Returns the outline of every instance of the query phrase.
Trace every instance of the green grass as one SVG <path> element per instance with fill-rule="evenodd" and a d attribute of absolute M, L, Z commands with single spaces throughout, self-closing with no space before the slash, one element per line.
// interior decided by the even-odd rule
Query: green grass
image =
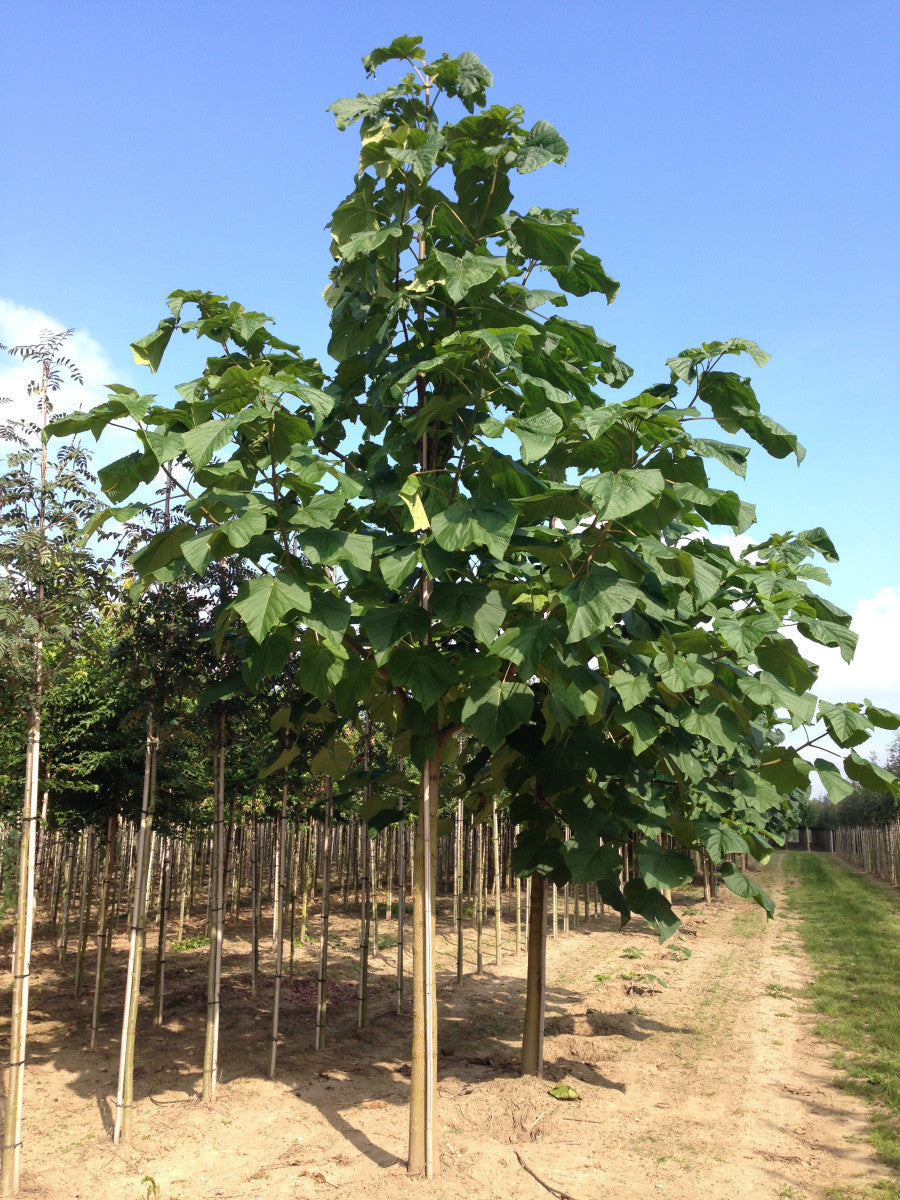
<path fill-rule="evenodd" d="M 883 1162 L 900 1172 L 900 923 L 900 898 L 840 866 L 831 856 L 795 852 L 784 855 L 785 870 L 790 884 L 789 908 L 801 916 L 800 935 L 817 971 L 808 993 L 821 1017 L 816 1031 L 842 1048 L 835 1061 L 846 1075 L 841 1086 L 867 1099 L 872 1109 L 873 1131 L 871 1140 Z M 900 1181 L 884 1181 L 861 1191 L 838 1190 L 829 1194 L 836 1200 L 864 1199 L 900 1200 Z"/>
<path fill-rule="evenodd" d="M 181 953 L 210 946 L 210 939 L 204 935 L 198 934 L 179 941 L 171 942 L 170 949 L 172 953 Z"/>

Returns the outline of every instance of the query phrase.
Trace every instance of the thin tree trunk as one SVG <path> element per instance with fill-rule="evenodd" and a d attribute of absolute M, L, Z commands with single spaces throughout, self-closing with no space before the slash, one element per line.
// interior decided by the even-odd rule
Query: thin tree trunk
<path fill-rule="evenodd" d="M 96 1050 L 103 990 L 107 945 L 107 927 L 109 923 L 109 908 L 113 877 L 118 826 L 118 817 L 112 814 L 108 820 L 107 833 L 106 858 L 100 896 L 97 937 L 97 954 L 92 1015 L 91 1039 L 90 1046 L 92 1052 Z"/>
<path fill-rule="evenodd" d="M 59 942 L 59 965 L 64 966 L 67 956 L 70 905 L 78 861 L 77 842 L 74 836 L 68 836 L 67 841 L 66 863 L 64 873 L 64 883 L 61 924 Z"/>
<path fill-rule="evenodd" d="M 158 1028 L 163 1022 L 163 1017 L 165 986 L 165 972 L 167 957 L 167 935 L 171 890 L 172 858 L 172 837 L 167 835 L 164 839 L 164 845 L 161 857 L 162 870 L 157 949 L 157 955 L 154 982 L 153 1013 L 153 1025 Z"/>
<path fill-rule="evenodd" d="M 251 835 L 250 858 L 251 900 L 251 998 L 255 1000 L 258 994 L 260 906 L 261 902 L 261 868 L 259 848 L 259 833 L 255 793 L 251 801 Z"/>
<path fill-rule="evenodd" d="M 484 919 L 483 899 L 484 891 L 483 825 L 479 822 L 475 829 L 475 856 L 476 860 L 475 875 L 475 885 L 476 893 L 475 897 L 476 941 L 476 973 L 481 975 L 483 968 L 483 955 L 482 946 Z"/>
<path fill-rule="evenodd" d="M 288 793 L 288 777 L 285 769 L 283 780 L 281 802 L 277 830 L 277 856 L 281 863 L 281 870 L 275 898 L 275 970 L 269 1069 L 269 1078 L 274 1078 L 276 1070 L 283 961 L 285 887 L 285 872 L 284 859 Z"/>
<path fill-rule="evenodd" d="M 402 815 L 397 827 L 398 834 L 397 841 L 397 955 L 396 980 L 397 1014 L 402 1012 L 404 993 L 405 910 L 406 902 L 406 827 L 403 821 L 403 802 L 402 797 L 398 800 L 398 809 Z"/>
<path fill-rule="evenodd" d="M 38 687 L 36 703 L 29 714 L 25 780 L 21 825 L 15 943 L 13 954 L 13 984 L 9 1063 L 6 1080 L 6 1105 L 2 1154 L 0 1161 L 0 1195 L 15 1196 L 19 1189 L 24 1078 L 29 1000 L 30 966 L 34 920 L 36 843 L 38 816 L 38 796 L 41 722 L 40 697 L 42 655 L 39 643 L 36 653 Z"/>
<path fill-rule="evenodd" d="M 521 892 L 521 880 L 517 874 L 514 881 L 515 898 L 516 942 L 515 940 L 516 956 L 521 952 L 522 942 Z M 519 828 L 517 825 L 512 833 L 514 839 L 518 836 Z"/>
<path fill-rule="evenodd" d="M 202 1094 L 205 1102 L 214 1102 L 218 1076 L 218 1050 L 220 1019 L 220 1005 L 224 919 L 225 819 L 224 793 L 225 789 L 225 748 L 226 714 L 222 711 L 218 716 L 216 731 L 216 751 L 214 757 L 214 799 L 215 809 L 210 881 L 212 919 L 207 988 L 207 1011 Z"/>
<path fill-rule="evenodd" d="M 531 878 L 528 941 L 528 956 L 526 990 L 526 1003 L 521 1060 L 522 1074 L 540 1076 L 543 1072 L 543 1049 L 546 978 L 546 892 L 544 876 L 536 872 Z"/>
<path fill-rule="evenodd" d="M 458 984 L 462 983 L 464 974 L 464 939 L 463 916 L 463 846 L 464 816 L 463 799 L 460 794 L 456 807 L 454 827 L 454 914 L 456 938 L 456 976 Z"/>
<path fill-rule="evenodd" d="M 498 814 L 496 800 L 492 806 L 492 831 L 493 845 L 495 928 L 495 965 L 500 965 L 501 959 L 501 940 L 502 936 L 501 919 L 501 884 L 500 861 L 500 842 Z"/>
<path fill-rule="evenodd" d="M 330 910 L 331 857 L 332 843 L 332 780 L 330 776 L 326 778 L 326 802 L 323 835 L 322 864 L 323 869 L 321 929 L 317 986 L 316 1032 L 316 1050 L 324 1049 L 325 1045 L 327 1014 L 328 933 Z"/>
<path fill-rule="evenodd" d="M 419 818 L 416 829 L 414 874 L 413 1035 L 410 1094 L 410 1115 L 408 1171 L 410 1175 L 432 1178 L 434 1174 L 434 1108 L 436 1088 L 437 1041 L 436 1002 L 433 943 L 434 931 L 433 905 L 440 757 L 439 752 L 428 759 L 422 772 Z"/>
<path fill-rule="evenodd" d="M 148 720 L 142 806 L 137 846 L 128 967 L 126 983 L 113 1141 L 130 1141 L 133 1107 L 133 1088 L 134 1060 L 141 978 L 141 965 L 146 919 L 146 876 L 149 865 L 150 838 L 155 801 L 158 740 L 155 730 L 155 716 L 152 710 Z"/>
<path fill-rule="evenodd" d="M 84 963 L 87 947 L 90 917 L 93 898 L 93 866 L 94 848 L 93 827 L 89 825 L 85 827 L 83 838 L 83 866 L 79 902 L 79 915 L 76 960 L 74 980 L 74 994 L 76 999 L 80 999 Z"/>

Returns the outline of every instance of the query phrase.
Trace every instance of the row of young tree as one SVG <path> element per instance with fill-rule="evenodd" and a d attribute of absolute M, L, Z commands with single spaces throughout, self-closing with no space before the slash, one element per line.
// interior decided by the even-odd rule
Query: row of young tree
<path fill-rule="evenodd" d="M 134 812 L 138 791 L 114 765 L 144 756 L 126 1028 L 138 1019 L 140 920 L 154 819 L 209 812 L 218 879 L 225 880 L 228 797 L 253 796 L 257 778 L 286 797 L 311 773 L 323 777 L 331 815 L 351 798 L 373 831 L 414 816 L 413 1017 L 409 1173 L 431 1176 L 437 1052 L 433 939 L 439 815 L 462 804 L 472 813 L 501 809 L 517 833 L 512 868 L 531 884 L 523 1070 L 540 1072 L 547 884 L 589 886 L 626 921 L 638 913 L 665 938 L 679 927 L 667 894 L 693 876 L 695 852 L 719 863 L 722 882 L 771 911 L 770 901 L 729 855 L 766 856 L 794 824 L 812 765 L 801 752 L 829 737 L 843 752 L 814 760 L 834 799 L 855 783 L 896 791 L 897 779 L 856 752 L 874 727 L 897 728 L 900 718 L 871 704 L 828 704 L 811 694 L 817 672 L 791 641 L 790 629 L 852 657 L 850 617 L 815 591 L 836 551 L 821 528 L 768 536 L 736 556 L 717 532 L 746 533 L 754 508 L 714 479 L 724 470 L 743 478 L 750 440 L 775 457 L 804 456 L 797 438 L 762 412 L 751 381 L 726 365 L 743 354 L 762 366 L 767 356 L 748 339 L 707 342 L 667 360 L 664 382 L 617 401 L 632 372 L 591 326 L 564 314 L 573 298 L 614 298 L 618 286 L 584 245 L 574 209 L 512 208 L 512 178 L 566 158 L 565 140 L 543 120 L 527 128 L 521 108 L 487 103 L 490 74 L 473 53 L 427 61 L 419 38 L 401 37 L 363 59 L 368 74 L 397 61 L 410 70 L 386 90 L 335 103 L 338 127 L 360 126 L 359 171 L 332 219 L 330 372 L 270 331 L 271 318 L 204 291 L 174 292 L 159 327 L 132 348 L 155 371 L 177 331 L 206 344 L 206 362 L 171 404 L 116 384 L 104 405 L 50 421 L 35 460 L 24 447 L 12 463 L 38 499 L 4 506 L 3 613 L 4 663 L 27 721 L 17 924 L 13 1046 L 2 1178 L 7 1193 L 17 1186 L 20 1131 L 11 1117 L 23 1058 L 39 796 L 53 790 L 89 823 L 105 811 Z M 138 448 L 98 472 L 110 507 L 85 519 L 97 496 L 55 509 L 51 461 L 85 479 L 81 436 L 127 423 Z M 109 719 L 91 701 L 78 735 L 61 718 L 78 660 L 89 640 L 102 662 L 118 648 Z M 88 541 L 109 521 L 131 538 L 126 578 L 100 583 Z M 245 780 L 232 775 L 230 721 L 247 722 Z M 43 424 L 59 346 L 28 349 L 43 366 Z M 64 759 L 62 729 L 87 739 L 86 759 Z M 40 732 L 45 708 L 57 751 L 40 766 Z M 221 915 L 211 947 L 210 989 L 219 989 Z M 0 768 L 12 787 L 23 785 L 13 747 Z M 91 763 L 92 722 L 110 732 Z M 55 461 L 45 451 L 55 438 L 76 438 Z M 716 424 L 727 439 L 696 435 L 697 422 Z M 438 107 L 456 101 L 464 115 L 441 122 Z M 208 770 L 188 745 L 211 747 Z M 807 729 L 803 746 L 784 733 Z M 368 753 L 353 752 L 361 729 Z M 141 498 L 161 479 L 158 499 Z"/>
<path fill-rule="evenodd" d="M 885 825 L 897 819 L 897 801 L 892 791 L 886 787 L 880 788 L 864 787 L 856 784 L 849 794 L 835 802 L 827 798 L 809 805 L 804 815 L 804 823 L 814 830 L 830 830 L 842 828 Z M 889 749 L 884 759 L 883 768 L 895 778 L 900 778 L 900 741 L 896 741 Z"/>

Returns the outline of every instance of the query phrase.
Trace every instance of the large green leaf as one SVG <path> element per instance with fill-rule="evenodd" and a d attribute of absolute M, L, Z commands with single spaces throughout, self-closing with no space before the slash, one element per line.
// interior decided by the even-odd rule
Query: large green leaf
<path fill-rule="evenodd" d="M 744 854 L 749 853 L 749 847 L 743 836 L 730 826 L 722 824 L 713 825 L 702 822 L 697 822 L 695 828 L 713 863 L 718 864 L 723 862 L 728 854 Z"/>
<path fill-rule="evenodd" d="M 562 847 L 561 854 L 570 872 L 573 883 L 580 884 L 594 882 L 604 879 L 617 882 L 622 863 L 618 847 L 610 844 L 600 845 L 597 833 L 589 831 L 582 833 L 575 831 L 572 836 Z"/>
<path fill-rule="evenodd" d="M 194 532 L 194 527 L 188 524 L 182 524 L 157 534 L 149 544 L 132 557 L 132 565 L 138 576 L 147 576 L 170 563 L 181 554 L 182 546 Z"/>
<path fill-rule="evenodd" d="M 691 882 L 694 873 L 693 860 L 683 854 L 662 847 L 655 841 L 644 839 L 638 844 L 638 858 L 641 876 L 649 887 L 667 890 L 682 886 Z"/>
<path fill-rule="evenodd" d="M 900 789 L 900 779 L 890 771 L 851 752 L 845 760 L 844 767 L 849 778 L 858 783 L 863 787 L 875 792 L 884 791 L 889 792 L 896 798 Z"/>
<path fill-rule="evenodd" d="M 696 687 L 703 687 L 713 682 L 714 674 L 709 665 L 701 661 L 694 655 L 675 655 L 670 662 L 665 654 L 659 654 L 653 663 L 660 674 L 660 682 L 672 692 L 684 692 Z"/>
<path fill-rule="evenodd" d="M 136 451 L 99 469 L 96 475 L 104 492 L 113 502 L 120 502 L 132 494 L 139 485 L 151 482 L 156 477 L 159 467 L 156 457 L 151 453 Z"/>
<path fill-rule="evenodd" d="M 735 894 L 743 898 L 752 900 L 765 910 L 769 919 L 773 918 L 775 906 L 772 900 L 761 887 L 742 873 L 735 864 L 726 862 L 721 865 L 720 872 L 723 883 Z"/>
<path fill-rule="evenodd" d="M 522 146 L 516 158 L 515 165 L 520 174 L 530 173 L 552 162 L 564 163 L 568 155 L 568 144 L 551 124 L 540 119 L 526 135 Z"/>
<path fill-rule="evenodd" d="M 823 720 L 830 735 L 836 744 L 844 749 L 854 747 L 867 741 L 871 734 L 872 722 L 861 710 L 859 705 L 853 703 L 835 704 L 820 700 L 818 708 L 818 717 Z"/>
<path fill-rule="evenodd" d="M 507 616 L 505 607 L 497 591 L 489 588 L 485 584 L 465 582 L 449 584 L 437 582 L 434 586 L 431 598 L 431 608 L 437 618 L 449 629 L 462 625 L 474 631 L 478 640 L 489 646 L 497 636 Z"/>
<path fill-rule="evenodd" d="M 135 361 L 139 365 L 149 366 L 152 372 L 156 373 L 177 323 L 174 318 L 167 318 L 160 323 L 156 331 L 132 343 L 131 348 Z"/>
<path fill-rule="evenodd" d="M 434 249 L 424 265 L 422 272 L 425 276 L 443 284 L 452 303 L 458 304 L 464 300 L 471 290 L 484 284 L 496 276 L 503 268 L 503 260 L 484 255 L 477 255 L 466 251 L 459 257 Z"/>
<path fill-rule="evenodd" d="M 582 575 L 562 590 L 560 596 L 566 609 L 569 623 L 568 642 L 576 642 L 595 635 L 610 627 L 615 617 L 632 606 L 638 595 L 638 586 L 623 578 L 611 568 L 595 563 Z"/>
<path fill-rule="evenodd" d="M 534 697 L 530 688 L 524 684 L 512 681 L 506 682 L 496 679 L 482 679 L 470 686 L 462 711 L 462 719 L 481 739 L 492 750 L 499 749 L 507 735 L 530 719 L 533 711 Z"/>
<path fill-rule="evenodd" d="M 473 501 L 460 500 L 434 516 L 431 523 L 433 532 L 439 546 L 447 551 L 470 550 L 476 546 L 483 546 L 495 557 L 500 559 L 504 557 L 516 523 L 516 512 L 512 506 L 504 502 L 489 505 Z"/>
<path fill-rule="evenodd" d="M 550 268 L 551 274 L 567 292 L 577 296 L 582 296 L 592 293 L 601 293 L 610 304 L 619 290 L 619 283 L 607 274 L 599 258 L 579 247 L 572 255 L 568 265 Z"/>
<path fill-rule="evenodd" d="M 300 641 L 299 676 L 303 689 L 324 703 L 330 701 L 336 687 L 340 682 L 348 657 L 346 651 L 325 640 L 311 630 L 306 630 Z"/>
<path fill-rule="evenodd" d="M 634 708 L 645 700 L 652 690 L 652 684 L 650 678 L 646 675 L 635 675 L 623 670 L 618 670 L 610 676 L 609 684 L 616 689 L 623 709 L 627 711 Z"/>
<path fill-rule="evenodd" d="M 729 647 L 743 657 L 751 655 L 764 637 L 777 631 L 780 626 L 780 620 L 775 614 L 766 612 L 761 613 L 749 610 L 729 611 L 727 615 L 720 615 L 715 618 L 714 627 Z"/>
<path fill-rule="evenodd" d="M 852 660 L 858 641 L 858 636 L 853 630 L 836 622 L 809 619 L 798 622 L 799 633 L 817 643 L 829 647 L 839 648 L 842 658 L 848 663 Z"/>
<path fill-rule="evenodd" d="M 229 443 L 237 430 L 243 424 L 252 419 L 257 414 L 246 412 L 237 416 L 211 420 L 194 427 L 183 434 L 183 447 L 196 471 L 209 462 L 215 452 Z"/>
<path fill-rule="evenodd" d="M 816 758 L 813 764 L 816 770 L 832 804 L 838 804 L 842 800 L 853 793 L 854 789 L 853 783 L 845 779 L 835 764 L 822 758 Z"/>
<path fill-rule="evenodd" d="M 417 638 L 423 637 L 427 629 L 428 621 L 427 613 L 417 604 L 409 603 L 369 608 L 364 614 L 361 621 L 362 627 L 368 638 L 373 650 L 380 660 L 384 660 L 393 648 L 404 638 L 411 635 Z"/>
<path fill-rule="evenodd" d="M 653 502 L 665 490 L 665 479 L 659 470 L 647 469 L 628 469 L 605 473 L 597 476 L 587 476 L 582 481 L 582 487 L 587 492 L 601 517 L 607 520 L 615 520 L 635 512 Z"/>
<path fill-rule="evenodd" d="M 437 647 L 422 645 L 414 647 L 401 644 L 391 653 L 388 665 L 392 684 L 404 688 L 428 711 L 458 681 L 458 671 L 452 661 L 443 655 Z"/>
<path fill-rule="evenodd" d="M 422 37 L 404 35 L 394 39 L 389 45 L 375 48 L 362 58 L 363 67 L 369 75 L 374 75 L 377 68 L 387 62 L 393 60 L 407 60 L 424 61 L 425 55 L 422 45 Z"/>
<path fill-rule="evenodd" d="M 555 619 L 547 619 L 542 615 L 533 615 L 528 617 L 519 625 L 504 632 L 491 646 L 491 653 L 498 658 L 507 659 L 518 666 L 523 677 L 528 678 L 536 672 L 544 652 L 553 641 L 562 637 L 565 631 L 563 624 Z"/>
<path fill-rule="evenodd" d="M 563 419 L 550 409 L 546 409 L 541 412 L 524 420 L 515 420 L 510 422 L 510 426 L 514 431 L 522 444 L 522 461 L 526 463 L 536 462 L 546 456 L 555 444 L 557 436 L 563 428 Z"/>
<path fill-rule="evenodd" d="M 373 546 L 373 539 L 367 535 L 326 528 L 309 528 L 304 530 L 300 538 L 302 550 L 311 563 L 316 564 L 323 563 L 331 565 L 347 563 L 365 572 L 371 569 Z"/>
<path fill-rule="evenodd" d="M 310 596 L 308 588 L 295 578 L 286 574 L 276 575 L 264 574 L 242 584 L 232 606 L 241 616 L 252 638 L 257 642 L 262 642 L 266 635 L 281 622 L 282 618 L 291 611 L 302 613 L 310 611 Z"/>
<path fill-rule="evenodd" d="M 681 921 L 675 917 L 670 904 L 656 888 L 649 888 L 642 878 L 634 877 L 624 885 L 623 894 L 629 909 L 642 916 L 657 932 L 660 942 L 667 940 L 681 927 Z"/>

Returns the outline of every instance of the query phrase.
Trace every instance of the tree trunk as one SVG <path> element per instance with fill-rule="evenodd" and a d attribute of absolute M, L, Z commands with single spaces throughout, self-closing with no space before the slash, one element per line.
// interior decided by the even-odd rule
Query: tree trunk
<path fill-rule="evenodd" d="M 160 900 L 156 964 L 154 980 L 153 1015 L 153 1025 L 158 1028 L 163 1022 L 165 983 L 165 972 L 167 957 L 167 935 L 171 893 L 172 853 L 173 838 L 167 835 L 163 840 L 163 849 L 161 855 L 162 874 L 160 888 Z"/>
<path fill-rule="evenodd" d="M 501 940 L 502 936 L 501 917 L 501 884 L 500 859 L 500 841 L 498 815 L 496 800 L 492 806 L 492 828 L 494 879 L 494 900 L 495 910 L 494 914 L 495 928 L 495 965 L 500 965 L 501 959 Z"/>
<path fill-rule="evenodd" d="M 543 1046 L 546 979 L 546 892 L 544 876 L 536 873 L 531 876 L 526 994 L 526 1002 L 521 1061 L 522 1074 L 541 1076 L 543 1072 Z"/>
<path fill-rule="evenodd" d="M 29 713 L 24 796 L 21 823 L 15 943 L 13 954 L 13 982 L 9 1064 L 6 1081 L 6 1104 L 2 1158 L 0 1162 L 0 1195 L 15 1196 L 19 1189 L 23 1095 L 29 999 L 30 966 L 34 919 L 34 895 L 40 754 L 41 713 L 39 701 Z M 40 694 L 40 666 L 42 662 L 39 648 L 36 656 L 38 664 L 38 702 Z"/>
<path fill-rule="evenodd" d="M 96 1050 L 104 980 L 107 945 L 107 927 L 109 923 L 109 908 L 114 868 L 118 820 L 116 814 L 108 818 L 106 854 L 99 906 L 97 941 L 97 955 L 92 1015 L 91 1041 L 90 1046 L 92 1052 Z"/>
<path fill-rule="evenodd" d="M 408 1171 L 410 1175 L 432 1178 L 434 1174 L 434 1106 L 436 1089 L 437 1031 L 433 942 L 434 934 L 434 878 L 439 786 L 440 753 L 428 759 L 422 772 L 419 819 L 416 828 L 414 873 L 413 1036 L 411 1069 Z"/>
<path fill-rule="evenodd" d="M 146 887 L 149 862 L 150 837 L 156 793 L 156 774 L 158 739 L 155 732 L 155 717 L 152 711 L 148 719 L 141 818 L 137 846 L 128 967 L 126 981 L 113 1143 L 130 1140 L 133 1105 L 133 1083 L 134 1059 L 140 990 L 141 965 L 146 917 Z"/>
<path fill-rule="evenodd" d="M 74 981 L 74 994 L 76 999 L 80 999 L 84 964 L 87 947 L 91 909 L 93 900 L 93 884 L 94 876 L 93 869 L 94 847 L 93 826 L 87 825 L 83 835 L 83 865 L 79 903 L 79 917 L 76 961 Z"/>
<path fill-rule="evenodd" d="M 396 979 L 397 1013 L 402 1013 L 404 993 L 405 908 L 406 904 L 406 827 L 402 819 L 403 803 L 402 797 L 398 802 L 398 809 L 402 816 L 397 827 L 397 954 Z"/>
<path fill-rule="evenodd" d="M 330 910 L 331 857 L 332 839 L 332 778 L 326 777 L 326 802 L 323 838 L 322 864 L 323 868 L 321 930 L 317 987 L 316 1032 L 316 1049 L 324 1049 L 326 1032 L 327 1016 L 328 933 Z"/>
<path fill-rule="evenodd" d="M 275 969 L 269 1071 L 269 1078 L 274 1078 L 276 1070 L 282 974 L 283 970 L 284 916 L 286 886 L 285 857 L 285 830 L 287 814 L 288 790 L 288 777 L 285 769 L 282 788 L 281 805 L 278 819 L 276 852 L 281 868 L 275 898 Z"/>
<path fill-rule="evenodd" d="M 225 788 L 225 746 L 226 716 L 224 712 L 218 715 L 215 739 L 214 768 L 214 823 L 210 879 L 211 934 L 207 986 L 207 1012 L 202 1094 L 205 1102 L 214 1102 L 218 1073 L 218 1050 L 220 1019 L 220 1004 L 224 918 L 225 820 L 224 792 Z"/>

